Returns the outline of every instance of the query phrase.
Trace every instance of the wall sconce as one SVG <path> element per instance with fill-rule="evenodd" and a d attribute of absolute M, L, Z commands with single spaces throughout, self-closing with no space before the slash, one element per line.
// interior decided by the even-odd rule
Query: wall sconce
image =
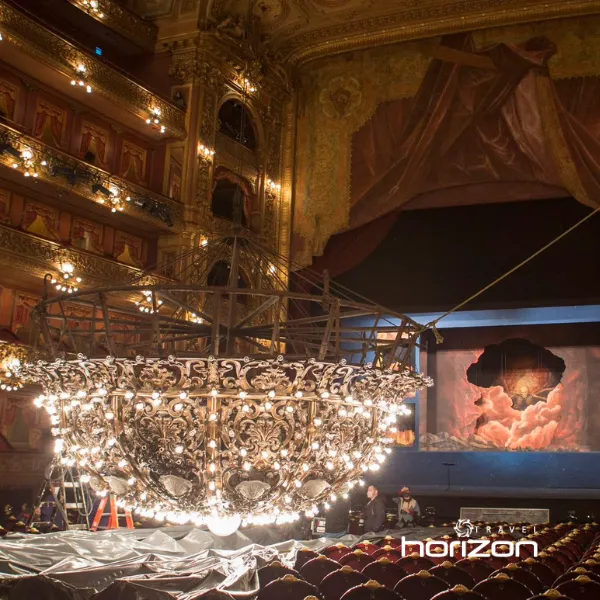
<path fill-rule="evenodd" d="M 244 93 L 254 93 L 258 90 L 256 86 L 249 78 L 245 77 L 241 77 L 239 83 L 239 84 L 242 89 Z"/>
<path fill-rule="evenodd" d="M 157 107 L 150 109 L 150 116 L 146 119 L 146 123 L 152 126 L 152 128 L 157 130 L 164 134 L 166 130 L 164 125 L 161 124 L 161 119 L 162 111 Z"/>
<path fill-rule="evenodd" d="M 156 299 L 156 309 L 155 311 L 153 300 L 153 292 L 146 290 L 142 292 L 143 296 L 142 300 L 137 301 L 135 304 L 138 308 L 140 312 L 150 314 L 154 314 L 158 312 L 164 301 Z"/>
<path fill-rule="evenodd" d="M 202 144 L 198 144 L 198 152 L 200 156 L 201 159 L 206 162 L 211 162 L 214 155 L 215 155 L 215 151 L 206 146 Z"/>
<path fill-rule="evenodd" d="M 78 291 L 78 285 L 82 282 L 82 278 L 75 275 L 75 269 L 73 264 L 68 262 L 60 264 L 60 275 L 51 278 L 51 282 L 59 292 L 65 292 L 70 294 Z"/>
<path fill-rule="evenodd" d="M 7 391 L 14 391 L 23 388 L 23 383 L 18 374 L 19 367 L 27 360 L 28 356 L 27 349 L 21 346 L 10 343 L 2 343 L 0 346 L 0 390 Z"/>
<path fill-rule="evenodd" d="M 265 187 L 266 193 L 272 196 L 275 196 L 281 189 L 281 184 L 276 183 L 270 179 L 268 178 L 267 178 Z"/>
<path fill-rule="evenodd" d="M 90 93 L 92 92 L 92 88 L 87 81 L 87 70 L 84 64 L 79 64 L 76 68 L 76 74 L 75 78 L 71 80 L 71 85 L 76 86 L 85 87 L 87 92 Z"/>

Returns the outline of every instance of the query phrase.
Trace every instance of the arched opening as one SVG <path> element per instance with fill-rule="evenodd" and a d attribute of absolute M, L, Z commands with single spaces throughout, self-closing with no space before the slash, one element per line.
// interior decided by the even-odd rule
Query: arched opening
<path fill-rule="evenodd" d="M 241 225 L 249 229 L 254 196 L 250 184 L 244 179 L 226 170 L 217 170 L 214 179 L 214 184 L 211 202 L 211 211 L 215 216 Z"/>
<path fill-rule="evenodd" d="M 229 262 L 222 260 L 215 263 L 209 272 L 207 279 L 207 284 L 210 286 L 228 286 L 230 277 L 231 266 Z M 241 270 L 238 270 L 238 281 L 237 286 L 241 289 L 249 289 L 249 284 L 244 274 Z"/>
<path fill-rule="evenodd" d="M 227 100 L 221 107 L 218 114 L 219 126 L 219 131 L 223 134 L 239 143 L 250 150 L 255 151 L 257 147 L 257 136 L 252 116 L 245 106 L 238 100 Z"/>
<path fill-rule="evenodd" d="M 231 266 L 228 261 L 221 260 L 216 262 L 208 273 L 207 282 L 207 286 L 212 286 L 225 287 L 230 285 L 229 280 L 230 280 Z M 241 290 L 246 290 L 251 288 L 247 278 L 241 269 L 238 269 L 238 276 L 237 287 Z M 248 302 L 248 296 L 245 294 L 237 294 L 237 303 L 241 305 L 246 305 Z"/>

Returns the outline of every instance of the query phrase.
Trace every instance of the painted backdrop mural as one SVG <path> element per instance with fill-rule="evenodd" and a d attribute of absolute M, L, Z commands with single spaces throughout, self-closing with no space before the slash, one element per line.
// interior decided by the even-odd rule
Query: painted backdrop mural
<path fill-rule="evenodd" d="M 421 437 L 421 449 L 428 450 L 584 451 L 600 449 L 600 441 L 588 433 L 592 428 L 588 427 L 590 418 L 594 419 L 592 401 L 600 390 L 595 378 L 600 366 L 600 353 L 597 348 L 583 347 L 543 348 L 524 339 L 509 339 L 478 350 L 454 350 L 437 352 L 435 433 L 430 432 Z"/>

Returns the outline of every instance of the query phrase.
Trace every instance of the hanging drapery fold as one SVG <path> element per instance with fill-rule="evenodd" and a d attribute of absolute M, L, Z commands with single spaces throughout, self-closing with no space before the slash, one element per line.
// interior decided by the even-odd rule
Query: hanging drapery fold
<path fill-rule="evenodd" d="M 471 36 L 466 34 L 445 38 L 442 44 L 450 52 L 445 60 L 433 59 L 417 95 L 412 99 L 401 99 L 382 104 L 373 117 L 353 137 L 349 229 L 329 239 L 323 256 L 315 259 L 312 267 L 319 271 L 326 269 L 335 277 L 362 262 L 379 244 L 390 231 L 406 203 L 418 197 L 442 190 L 455 201 L 470 186 L 476 186 L 498 196 L 506 191 L 489 183 L 510 182 L 518 198 L 539 197 L 541 181 L 553 195 L 561 194 L 562 180 L 557 175 L 544 135 L 545 125 L 536 105 L 536 79 L 548 79 L 547 63 L 556 47 L 546 38 L 536 38 L 519 47 L 501 44 L 477 53 Z M 472 61 L 459 62 L 462 55 L 487 59 L 475 67 Z"/>

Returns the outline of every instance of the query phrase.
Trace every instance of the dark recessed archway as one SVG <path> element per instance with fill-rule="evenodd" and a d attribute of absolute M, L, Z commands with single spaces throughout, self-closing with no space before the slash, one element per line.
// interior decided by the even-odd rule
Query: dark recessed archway
<path fill-rule="evenodd" d="M 226 261 L 218 261 L 213 266 L 209 272 L 207 279 L 207 284 L 210 286 L 228 286 L 230 277 L 231 265 Z M 238 271 L 238 282 L 237 286 L 241 289 L 249 289 L 249 284 L 242 271 Z M 240 300 L 246 297 L 244 296 L 240 296 Z"/>
<path fill-rule="evenodd" d="M 218 114 L 219 126 L 219 131 L 242 145 L 252 151 L 256 150 L 257 146 L 257 137 L 252 116 L 246 107 L 239 100 L 228 100 L 221 107 Z"/>
<path fill-rule="evenodd" d="M 213 190 L 211 202 L 211 211 L 216 216 L 240 224 L 245 227 L 248 227 L 248 206 L 248 197 L 246 192 L 242 186 L 238 183 L 229 179 L 224 178 L 217 181 Z"/>

